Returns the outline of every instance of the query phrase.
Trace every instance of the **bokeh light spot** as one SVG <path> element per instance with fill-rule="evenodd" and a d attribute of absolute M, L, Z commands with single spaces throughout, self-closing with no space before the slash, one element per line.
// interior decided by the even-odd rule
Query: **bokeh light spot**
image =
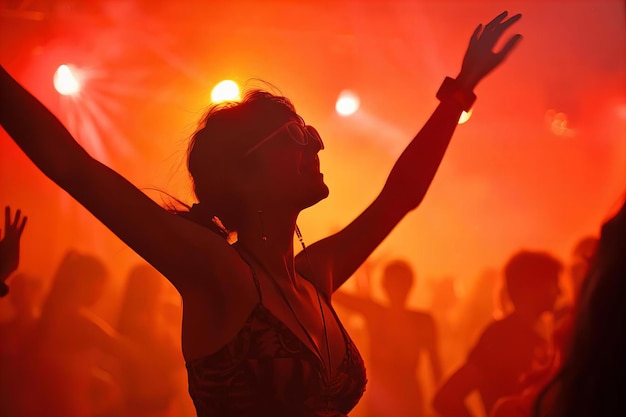
<path fill-rule="evenodd" d="M 340 93 L 336 103 L 335 108 L 338 114 L 342 116 L 349 116 L 355 113 L 359 109 L 360 105 L 360 100 L 356 94 L 347 90 L 345 90 Z"/>
<path fill-rule="evenodd" d="M 58 67 L 53 77 L 53 83 L 56 90 L 59 94 L 66 95 L 76 95 L 80 90 L 81 85 L 76 73 L 75 69 L 69 65 L 63 64 Z"/>
<path fill-rule="evenodd" d="M 224 80 L 216 84 L 211 93 L 211 101 L 214 103 L 218 103 L 226 101 L 238 101 L 241 99 L 240 94 L 240 89 L 237 83 L 231 80 Z"/>
<path fill-rule="evenodd" d="M 459 118 L 458 124 L 463 124 L 467 122 L 471 117 L 473 110 L 474 109 L 471 109 L 467 112 L 463 111 L 460 117 Z"/>

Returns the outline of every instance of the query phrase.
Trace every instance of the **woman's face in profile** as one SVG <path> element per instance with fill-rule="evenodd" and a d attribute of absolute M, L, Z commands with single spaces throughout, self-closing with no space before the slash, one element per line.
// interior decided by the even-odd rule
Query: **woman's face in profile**
<path fill-rule="evenodd" d="M 257 189 L 276 200 L 300 210 L 315 204 L 328 196 L 329 192 L 320 169 L 320 163 L 318 154 L 322 147 L 321 141 L 311 139 L 301 144 L 302 138 L 294 138 L 294 129 L 288 129 L 283 126 L 279 127 L 273 137 L 249 155 L 255 167 L 255 172 L 251 174 L 252 180 L 259 183 Z M 292 125 L 299 122 L 289 121 Z M 244 157 L 243 163 L 249 159 Z"/>

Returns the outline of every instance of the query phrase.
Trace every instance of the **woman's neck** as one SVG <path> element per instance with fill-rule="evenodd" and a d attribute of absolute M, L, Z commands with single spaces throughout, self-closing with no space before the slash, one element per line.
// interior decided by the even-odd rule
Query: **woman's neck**
<path fill-rule="evenodd" d="M 245 256 L 252 257 L 251 261 L 257 263 L 276 279 L 288 278 L 294 286 L 295 284 L 294 247 L 294 238 L 296 216 L 277 215 L 259 209 L 254 215 L 250 215 L 248 224 L 241 226 L 237 232 L 237 246 L 243 250 Z"/>

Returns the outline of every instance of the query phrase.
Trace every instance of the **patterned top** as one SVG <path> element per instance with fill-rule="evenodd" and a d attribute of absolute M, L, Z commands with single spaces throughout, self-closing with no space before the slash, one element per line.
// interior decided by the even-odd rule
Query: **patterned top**
<path fill-rule="evenodd" d="M 346 354 L 330 381 L 320 359 L 280 320 L 263 305 L 258 281 L 253 272 L 260 300 L 241 329 L 231 342 L 213 354 L 187 363 L 189 391 L 199 417 L 344 417 L 357 404 L 365 389 L 366 379 L 364 363 L 356 347 L 340 323 L 346 346 Z M 331 306 L 335 319 L 340 322 Z"/>

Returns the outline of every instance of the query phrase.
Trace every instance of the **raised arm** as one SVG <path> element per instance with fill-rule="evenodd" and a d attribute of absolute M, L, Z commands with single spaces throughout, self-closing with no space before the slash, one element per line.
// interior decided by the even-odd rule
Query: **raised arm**
<path fill-rule="evenodd" d="M 346 281 L 407 213 L 416 208 L 422 201 L 436 173 L 463 110 L 469 110 L 473 101 L 473 88 L 505 59 L 520 39 L 520 35 L 513 36 L 500 51 L 494 53 L 493 49 L 505 30 L 520 18 L 519 14 L 508 19 L 505 11 L 485 26 L 479 25 L 471 37 L 459 75 L 454 79 L 447 78 L 437 95 L 441 102 L 427 122 L 400 156 L 392 170 L 382 191 L 371 205 L 350 224 L 338 233 L 312 245 L 307 250 L 309 261 L 305 262 L 304 255 L 299 255 L 297 262 L 298 268 L 306 276 L 309 262 L 313 270 L 310 279 L 320 286 L 328 296 Z M 332 282 L 328 283 L 329 274 Z"/>
<path fill-rule="evenodd" d="M 180 290 L 187 284 L 186 280 L 194 271 L 211 269 L 214 265 L 217 272 L 227 271 L 228 259 L 236 259 L 234 251 L 217 236 L 207 233 L 199 233 L 200 226 L 168 212 L 162 208 L 120 175 L 91 157 L 75 140 L 63 125 L 50 111 L 8 74 L 6 70 L 0 67 L 0 89 L 2 93 L 2 102 L 0 106 L 0 123 L 16 143 L 43 173 L 60 186 L 92 213 L 122 240 L 163 274 Z"/>
<path fill-rule="evenodd" d="M 13 219 L 12 219 L 10 207 L 8 205 L 5 209 L 5 215 L 4 230 L 0 231 L 0 297 L 7 295 L 9 290 L 6 280 L 16 271 L 19 265 L 20 251 L 20 240 L 27 221 L 27 217 L 21 217 L 21 210 L 17 210 Z"/>

